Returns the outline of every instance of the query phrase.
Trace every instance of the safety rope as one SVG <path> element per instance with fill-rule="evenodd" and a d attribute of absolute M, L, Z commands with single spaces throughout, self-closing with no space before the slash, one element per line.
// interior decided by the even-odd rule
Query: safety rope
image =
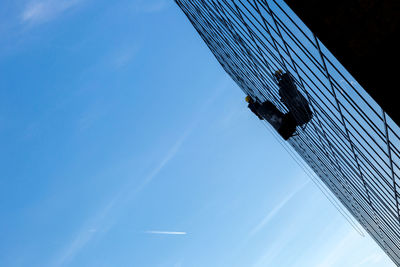
<path fill-rule="evenodd" d="M 331 196 L 329 192 L 316 175 L 302 160 L 298 155 L 291 150 L 291 147 L 281 140 L 277 133 L 274 130 L 270 124 L 262 120 L 261 122 L 264 127 L 270 132 L 275 139 L 285 150 L 289 155 L 304 172 L 310 179 L 315 185 L 323 194 L 326 198 L 342 216 L 350 225 L 360 236 L 365 237 L 365 235 L 361 228 L 358 224 L 353 218 L 353 217 L 348 214 L 347 210 L 343 208 L 341 204 L 335 198 Z"/>

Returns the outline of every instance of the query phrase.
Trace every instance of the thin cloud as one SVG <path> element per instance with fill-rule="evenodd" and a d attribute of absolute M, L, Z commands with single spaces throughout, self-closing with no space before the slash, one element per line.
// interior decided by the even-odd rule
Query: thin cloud
<path fill-rule="evenodd" d="M 141 184 L 136 189 L 132 189 L 133 185 L 131 184 L 123 187 L 98 213 L 89 220 L 75 236 L 75 237 L 61 254 L 54 265 L 55 266 L 63 266 L 72 261 L 79 252 L 84 247 L 94 238 L 98 231 L 97 229 L 102 229 L 103 234 L 111 228 L 111 224 L 107 224 L 106 218 L 109 217 L 113 210 L 116 209 L 116 205 L 127 200 L 127 198 L 131 198 L 143 189 L 148 183 L 152 181 L 170 160 L 175 156 L 186 137 L 186 133 L 180 138 L 178 139 L 174 146 L 170 149 L 166 155 L 152 171 L 145 178 Z M 96 231 L 92 231 L 92 229 L 96 229 Z"/>
<path fill-rule="evenodd" d="M 168 235 L 185 235 L 188 233 L 184 232 L 168 231 L 147 231 L 144 233 L 149 234 L 153 234 Z"/>
<path fill-rule="evenodd" d="M 270 244 L 261 256 L 261 257 L 257 258 L 256 262 L 251 266 L 256 267 L 272 266 L 271 262 L 273 262 L 276 258 L 285 248 L 290 241 L 293 240 L 293 236 L 295 233 L 295 229 L 294 231 L 293 227 L 289 227 L 287 231 L 286 231 L 278 238 L 272 241 Z"/>
<path fill-rule="evenodd" d="M 168 6 L 169 2 L 165 0 L 150 1 L 148 0 L 142 0 L 135 3 L 135 5 L 136 11 L 140 13 L 157 13 L 163 11 Z"/>
<path fill-rule="evenodd" d="M 310 181 L 308 181 L 299 186 L 299 187 L 289 194 L 272 209 L 261 221 L 261 222 L 252 229 L 249 235 L 249 237 L 253 236 L 255 234 L 268 224 L 277 214 L 299 191 L 303 189 L 306 184 Z"/>
<path fill-rule="evenodd" d="M 307 185 L 310 182 L 308 181 L 299 186 L 291 192 L 268 212 L 268 214 L 255 226 L 254 226 L 250 232 L 243 241 L 237 248 L 237 253 L 242 250 L 254 235 L 255 235 L 269 223 L 286 205 L 291 199 Z M 279 239 L 275 240 L 271 243 L 272 245 L 268 246 L 265 252 L 256 261 L 253 265 L 254 267 L 263 266 L 268 266 L 267 262 L 272 261 L 282 250 L 292 238 L 294 230 L 292 225 L 286 225 L 286 231 L 281 235 Z"/>
<path fill-rule="evenodd" d="M 22 22 L 25 23 L 35 24 L 44 22 L 55 18 L 64 12 L 70 9 L 78 4 L 84 0 L 35 0 L 37 1 L 32 1 L 26 5 L 20 17 Z"/>
<path fill-rule="evenodd" d="M 98 212 L 78 233 L 73 240 L 60 256 L 55 266 L 62 266 L 71 261 L 82 248 L 93 239 L 97 231 L 89 231 L 86 229 L 103 229 L 103 233 L 108 231 L 111 225 L 105 226 L 106 219 L 116 207 L 117 204 L 132 198 L 138 193 L 159 174 L 162 169 L 172 160 L 177 153 L 190 132 L 193 130 L 190 126 L 168 151 L 166 154 L 156 166 L 143 180 L 141 184 L 133 189 L 134 184 L 124 185 L 118 193 L 114 195 L 114 196 L 103 209 Z"/>
<path fill-rule="evenodd" d="M 351 248 L 355 246 L 356 241 L 358 237 L 356 232 L 351 230 L 341 239 L 333 249 L 330 249 L 330 252 L 325 256 L 323 260 L 318 266 L 319 267 L 328 267 L 336 265 L 338 261 L 344 258 L 351 250 Z"/>
<path fill-rule="evenodd" d="M 384 258 L 384 253 L 382 252 L 378 252 L 380 253 L 376 253 L 369 256 L 364 259 L 355 266 L 356 267 L 368 266 L 374 264 L 374 266 L 378 266 L 378 265 L 383 258 Z"/>
<path fill-rule="evenodd" d="M 113 198 L 94 216 L 90 218 L 63 251 L 52 266 L 62 266 L 72 261 L 79 252 L 100 232 L 103 234 L 109 231 L 113 224 L 110 220 L 109 216 L 114 218 L 110 219 L 114 221 L 116 216 L 111 216 L 115 211 L 116 209 L 121 208 L 121 204 L 129 201 L 148 185 L 175 156 L 179 151 L 185 141 L 199 122 L 202 114 L 207 111 L 209 106 L 216 101 L 218 97 L 226 88 L 228 84 L 225 78 L 217 87 L 213 94 L 209 97 L 181 136 L 177 140 L 155 167 L 143 180 L 141 184 L 137 187 L 135 183 L 124 184 L 121 188 L 119 192 L 115 194 Z M 171 232 L 157 231 L 165 234 L 169 233 L 182 234 L 186 232 Z"/>
<path fill-rule="evenodd" d="M 92 240 L 97 233 L 99 228 L 104 228 L 104 225 L 102 224 L 107 216 L 115 205 L 118 198 L 113 198 L 108 204 L 89 221 L 85 223 L 81 230 L 77 233 L 73 239 L 63 251 L 56 261 L 52 266 L 63 266 L 73 260 L 78 252 L 88 243 Z"/>
<path fill-rule="evenodd" d="M 138 45 L 134 44 L 131 44 L 120 47 L 118 47 L 118 49 L 112 56 L 112 65 L 117 69 L 124 67 L 130 63 L 134 59 L 137 54 L 139 50 L 139 49 Z"/>
<path fill-rule="evenodd" d="M 184 259 L 179 260 L 177 263 L 175 263 L 174 267 L 182 267 L 183 265 Z"/>

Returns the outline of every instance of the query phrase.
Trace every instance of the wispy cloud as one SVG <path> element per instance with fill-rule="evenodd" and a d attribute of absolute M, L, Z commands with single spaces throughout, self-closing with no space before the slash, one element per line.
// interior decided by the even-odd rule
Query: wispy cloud
<path fill-rule="evenodd" d="M 130 199 L 138 193 L 159 174 L 159 173 L 176 154 L 186 138 L 188 133 L 186 130 L 186 133 L 178 139 L 172 147 L 158 164 L 145 178 L 140 185 L 133 189 L 134 185 L 132 184 L 124 185 L 118 193 L 94 216 L 87 221 L 82 228 L 68 245 L 62 252 L 59 257 L 53 265 L 54 266 L 63 266 L 72 261 L 82 248 L 84 247 L 94 238 L 98 231 L 97 229 L 102 229 L 103 234 L 108 231 L 112 223 L 107 223 L 106 218 L 110 216 L 115 208 L 122 202 L 126 202 L 128 198 Z"/>
<path fill-rule="evenodd" d="M 259 258 L 257 258 L 255 262 L 252 266 L 256 267 L 261 266 L 269 266 L 268 264 L 278 255 L 279 255 L 286 245 L 292 240 L 294 233 L 296 229 L 294 221 L 292 223 L 285 225 L 285 231 L 276 239 L 272 241 L 270 240 L 269 244 L 266 249 Z M 260 222 L 252 228 L 250 232 L 243 241 L 237 248 L 236 253 L 240 253 L 241 250 L 245 248 L 246 244 L 258 233 L 272 221 L 274 217 L 278 215 L 281 210 L 292 200 L 294 196 L 304 188 L 309 182 L 308 180 L 297 187 L 289 193 L 264 216 Z"/>
<path fill-rule="evenodd" d="M 115 205 L 117 201 L 117 198 L 113 198 L 105 207 L 92 218 L 84 224 L 80 231 L 76 234 L 72 240 L 56 260 L 51 266 L 63 266 L 71 261 L 80 250 L 89 242 L 90 242 L 97 233 L 99 228 L 104 228 L 103 222 Z"/>
<path fill-rule="evenodd" d="M 188 233 L 184 232 L 168 231 L 147 231 L 144 233 L 149 234 L 153 234 L 168 235 L 185 235 Z"/>
<path fill-rule="evenodd" d="M 180 260 L 174 264 L 174 267 L 179 267 L 183 266 L 183 264 L 184 260 L 182 259 Z"/>
<path fill-rule="evenodd" d="M 330 250 L 330 252 L 326 255 L 322 261 L 318 266 L 319 267 L 324 267 L 335 266 L 339 260 L 345 258 L 346 254 L 348 254 L 352 247 L 354 247 L 355 243 L 359 237 L 357 236 L 357 232 L 350 230 L 352 231 L 348 231 L 346 235 L 340 240 L 334 248 Z"/>
<path fill-rule="evenodd" d="M 135 45 L 130 44 L 118 48 L 118 49 L 112 56 L 112 65 L 117 69 L 124 67 L 130 63 L 135 57 L 138 53 L 139 49 L 138 45 L 134 44 Z"/>
<path fill-rule="evenodd" d="M 145 0 L 140 0 L 135 3 L 135 8 L 137 12 L 144 13 L 157 13 L 162 11 L 168 6 L 169 2 L 170 1 L 164 0 L 157 0 L 153 1 Z"/>
<path fill-rule="evenodd" d="M 271 242 L 262 255 L 258 258 L 256 260 L 252 266 L 257 267 L 272 266 L 271 262 L 272 263 L 280 253 L 284 250 L 288 243 L 290 243 L 295 233 L 295 227 L 293 227 L 294 223 L 291 224 L 293 225 L 288 225 L 287 230 L 282 233 L 279 237 L 274 240 L 269 241 Z"/>
<path fill-rule="evenodd" d="M 70 9 L 83 1 L 84 0 L 36 0 L 28 3 L 25 7 L 20 17 L 23 23 L 28 23 L 33 24 L 45 22 L 55 18 L 64 12 Z"/>
<path fill-rule="evenodd" d="M 385 256 L 383 252 L 379 252 L 381 253 L 375 253 L 367 257 L 357 264 L 355 267 L 369 266 L 374 265 L 374 266 L 378 266 L 378 265 L 384 257 Z"/>
<path fill-rule="evenodd" d="M 374 244 L 375 248 L 371 248 L 373 240 L 368 237 L 360 237 L 357 232 L 352 229 L 348 229 L 347 232 L 342 233 L 340 239 L 339 239 L 324 251 L 321 251 L 321 260 L 317 266 L 318 267 L 348 266 L 360 267 L 365 266 L 392 266 L 390 261 L 388 257 L 386 257 L 384 251 L 378 250 L 378 253 Z M 358 253 L 364 250 L 373 252 L 368 257 L 364 257 L 365 254 Z M 353 261 L 357 258 L 360 260 L 357 262 Z M 318 255 L 318 249 L 314 253 Z M 371 239 L 368 241 L 365 239 Z M 323 253 L 326 251 L 328 253 Z"/>
<path fill-rule="evenodd" d="M 90 218 L 88 220 L 78 232 L 72 240 L 60 254 L 52 266 L 62 266 L 73 260 L 78 253 L 99 233 L 105 234 L 112 226 L 112 221 L 110 224 L 110 220 L 115 220 L 117 216 L 112 216 L 118 208 L 117 207 L 121 208 L 121 203 L 125 203 L 128 202 L 147 186 L 164 168 L 175 156 L 179 151 L 183 144 L 199 122 L 203 113 L 208 110 L 209 106 L 216 101 L 219 96 L 226 88 L 228 83 L 227 80 L 223 80 L 217 87 L 215 91 L 211 95 L 205 102 L 181 136 L 176 140 L 173 146 L 169 149 L 165 155 L 152 170 L 144 178 L 139 185 L 133 182 L 122 185 L 121 188 L 105 206 L 100 209 L 97 214 Z M 186 232 L 153 231 L 154 234 L 186 234 Z M 109 217 L 115 217 L 111 219 L 106 220 Z"/>
<path fill-rule="evenodd" d="M 286 204 L 302 189 L 310 182 L 308 181 L 301 185 L 289 194 L 283 199 L 271 210 L 268 213 L 261 221 L 261 222 L 254 227 L 251 231 L 249 235 L 249 238 L 258 232 L 270 222 Z"/>

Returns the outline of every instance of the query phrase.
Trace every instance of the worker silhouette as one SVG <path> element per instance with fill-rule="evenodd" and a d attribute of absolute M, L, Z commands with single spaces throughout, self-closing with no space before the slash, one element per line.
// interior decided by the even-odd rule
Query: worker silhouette
<path fill-rule="evenodd" d="M 298 126 L 302 126 L 309 122 L 312 118 L 312 112 L 309 106 L 308 102 L 302 94 L 298 91 L 293 78 L 291 74 L 287 72 L 285 74 L 281 69 L 275 72 L 274 76 L 279 88 L 279 93 L 280 99 L 285 105 L 288 109 L 293 115 L 296 121 Z"/>
<path fill-rule="evenodd" d="M 284 140 L 288 140 L 295 133 L 297 124 L 296 121 L 291 112 L 283 113 L 277 109 L 277 107 L 271 102 L 267 100 L 260 104 L 258 101 L 254 101 L 250 96 L 246 96 L 245 100 L 249 103 L 248 107 L 260 120 L 264 120 L 268 121 L 281 136 Z"/>
<path fill-rule="evenodd" d="M 282 113 L 272 102 L 267 100 L 261 103 L 258 99 L 254 99 L 247 95 L 245 99 L 248 103 L 248 107 L 259 119 L 268 121 L 281 136 L 285 140 L 287 140 L 294 135 L 297 126 L 303 126 L 312 119 L 312 113 L 307 101 L 301 93 L 297 89 L 294 83 L 294 80 L 289 73 L 283 73 L 279 70 L 273 74 L 279 87 L 279 93 L 281 100 L 290 111 L 286 113 Z"/>

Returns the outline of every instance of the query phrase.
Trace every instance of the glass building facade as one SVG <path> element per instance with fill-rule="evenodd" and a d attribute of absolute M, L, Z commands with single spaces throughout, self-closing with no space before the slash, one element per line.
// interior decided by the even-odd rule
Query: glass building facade
<path fill-rule="evenodd" d="M 313 113 L 312 120 L 305 126 L 297 127 L 297 134 L 284 143 L 290 147 L 291 151 L 295 151 L 337 199 L 382 248 L 395 263 L 400 267 L 400 214 L 399 210 L 400 162 L 400 129 L 392 120 L 335 58 L 321 42 L 290 9 L 283 1 L 271 0 L 175 0 L 221 65 L 243 91 L 247 95 L 262 102 L 268 100 L 275 104 L 282 113 L 288 112 L 279 95 L 279 88 L 273 74 L 280 69 L 291 74 L 300 93 L 306 98 Z"/>

